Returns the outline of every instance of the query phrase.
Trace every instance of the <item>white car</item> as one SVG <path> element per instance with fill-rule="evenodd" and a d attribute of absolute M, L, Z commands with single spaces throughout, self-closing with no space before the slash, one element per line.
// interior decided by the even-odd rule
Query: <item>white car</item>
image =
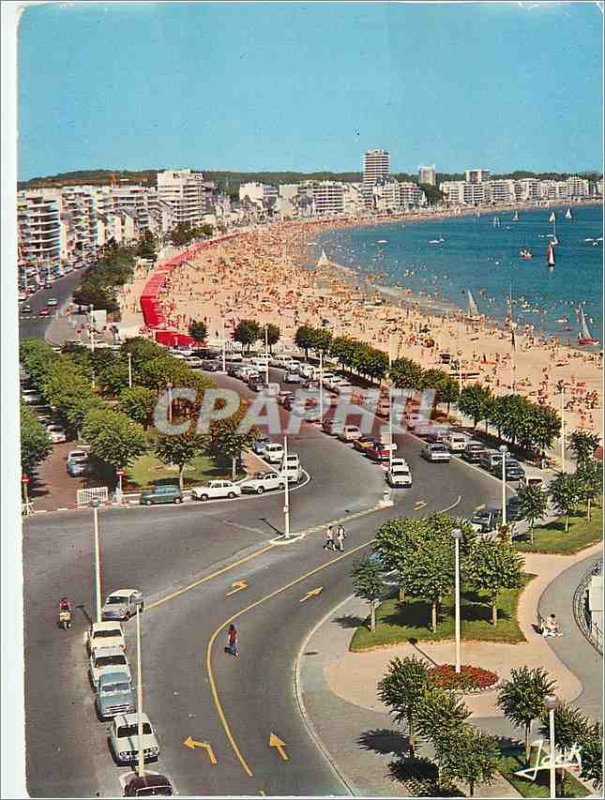
<path fill-rule="evenodd" d="M 338 438 L 345 442 L 352 442 L 358 440 L 362 435 L 361 431 L 358 426 L 354 425 L 344 425 L 342 431 L 338 434 Z"/>
<path fill-rule="evenodd" d="M 252 477 L 245 480 L 240 484 L 241 489 L 243 493 L 252 493 L 261 494 L 266 491 L 275 490 L 281 490 L 285 489 L 285 477 L 275 472 L 268 472 L 266 473 L 257 473 Z"/>
<path fill-rule="evenodd" d="M 298 455 L 294 453 L 289 453 L 286 459 L 282 460 L 280 471 L 281 475 L 287 478 L 288 482 L 293 483 L 291 482 L 298 483 L 302 478 L 303 474 Z"/>
<path fill-rule="evenodd" d="M 89 459 L 89 452 L 85 450 L 79 449 L 70 451 L 66 459 L 68 463 L 87 463 Z"/>
<path fill-rule="evenodd" d="M 192 355 L 190 356 L 186 356 L 184 360 L 187 365 L 188 366 L 193 369 L 201 369 L 203 366 L 203 361 L 198 356 Z"/>
<path fill-rule="evenodd" d="M 47 303 L 46 303 L 48 307 L 54 307 L 58 306 L 58 300 L 52 297 L 47 299 Z"/>
<path fill-rule="evenodd" d="M 426 460 L 432 463 L 449 463 L 451 459 L 451 453 L 443 443 L 429 443 L 424 446 L 421 451 L 421 456 Z"/>
<path fill-rule="evenodd" d="M 137 606 L 142 613 L 144 607 L 144 599 L 141 591 L 137 589 L 120 589 L 113 592 L 106 597 L 102 610 L 102 616 L 103 620 L 118 620 L 127 619 L 136 614 Z"/>
<path fill-rule="evenodd" d="M 348 380 L 342 379 L 344 380 L 339 381 L 333 385 L 333 390 L 339 394 L 345 392 L 352 391 L 354 387 Z"/>
<path fill-rule="evenodd" d="M 403 467 L 408 468 L 408 463 L 406 459 L 402 457 L 397 457 L 399 458 L 393 458 L 391 462 L 390 467 L 394 468 L 399 467 Z"/>
<path fill-rule="evenodd" d="M 67 438 L 65 432 L 61 426 L 56 424 L 48 424 L 46 427 L 46 431 L 52 443 L 63 443 L 67 441 Z"/>
<path fill-rule="evenodd" d="M 137 763 L 139 747 L 142 746 L 145 760 L 156 759 L 160 753 L 160 747 L 151 723 L 145 712 L 140 714 L 142 726 L 142 741 L 139 741 L 138 731 L 139 727 L 139 716 L 137 712 L 115 716 L 110 729 L 110 746 L 116 761 L 119 765 Z"/>
<path fill-rule="evenodd" d="M 105 621 L 101 622 L 96 622 L 92 624 L 86 635 L 86 641 L 87 647 L 90 653 L 98 651 L 102 649 L 109 649 L 116 648 L 124 650 L 126 646 L 122 628 L 119 622 L 113 621 Z"/>
<path fill-rule="evenodd" d="M 460 453 L 464 452 L 469 442 L 468 438 L 465 434 L 453 432 L 447 435 L 444 441 L 451 453 Z"/>
<path fill-rule="evenodd" d="M 304 363 L 300 365 L 299 369 L 299 373 L 302 378 L 311 378 L 315 377 L 317 370 L 313 365 Z"/>
<path fill-rule="evenodd" d="M 278 464 L 282 462 L 284 454 L 284 449 L 283 445 L 276 443 L 270 443 L 265 449 L 262 456 L 268 463 L 274 464 Z"/>
<path fill-rule="evenodd" d="M 96 689 L 101 675 L 114 672 L 118 669 L 127 673 L 129 678 L 131 678 L 130 666 L 126 655 L 124 651 L 118 647 L 99 650 L 92 653 L 89 660 L 89 675 L 91 682 Z"/>
<path fill-rule="evenodd" d="M 239 485 L 231 481 L 225 480 L 213 480 L 202 486 L 191 489 L 191 497 L 195 500 L 205 501 L 211 499 L 225 498 L 232 499 L 241 495 L 242 491 Z"/>
<path fill-rule="evenodd" d="M 298 371 L 290 371 L 289 369 L 284 378 L 284 383 L 295 384 L 293 383 L 300 384 L 301 382 L 301 377 Z"/>
<path fill-rule="evenodd" d="M 26 404 L 30 405 L 34 405 L 40 403 L 41 399 L 35 390 L 31 389 L 26 389 L 21 392 L 22 398 Z"/>
<path fill-rule="evenodd" d="M 412 477 L 411 472 L 408 466 L 394 466 L 388 470 L 386 479 L 391 487 L 401 487 L 408 488 L 412 486 Z"/>

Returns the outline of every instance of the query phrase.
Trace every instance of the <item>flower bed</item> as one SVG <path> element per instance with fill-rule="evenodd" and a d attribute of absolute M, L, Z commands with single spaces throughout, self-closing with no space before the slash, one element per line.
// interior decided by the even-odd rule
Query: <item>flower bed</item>
<path fill-rule="evenodd" d="M 429 671 L 430 678 L 433 684 L 441 688 L 448 689 L 455 689 L 467 692 L 474 692 L 481 691 L 492 688 L 499 681 L 499 676 L 494 672 L 472 665 L 461 665 L 461 669 L 459 673 L 455 673 L 455 667 L 450 664 L 443 664 L 432 668 Z"/>

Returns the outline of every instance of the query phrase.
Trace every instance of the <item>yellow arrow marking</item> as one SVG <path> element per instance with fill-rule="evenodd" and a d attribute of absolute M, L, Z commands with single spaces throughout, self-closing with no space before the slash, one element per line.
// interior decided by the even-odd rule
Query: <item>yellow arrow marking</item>
<path fill-rule="evenodd" d="M 427 501 L 420 500 L 416 502 L 415 506 L 415 510 L 419 510 L 427 505 Z"/>
<path fill-rule="evenodd" d="M 289 760 L 289 757 L 285 751 L 286 743 L 277 736 L 271 731 L 269 741 L 269 746 L 275 748 L 281 757 L 283 761 Z"/>
<path fill-rule="evenodd" d="M 266 792 L 262 789 L 258 791 L 261 796 L 266 796 Z"/>
<path fill-rule="evenodd" d="M 233 590 L 226 594 L 227 597 L 235 594 L 247 588 L 248 584 L 244 581 L 236 581 L 231 584 Z"/>
<path fill-rule="evenodd" d="M 486 508 L 486 502 L 475 507 L 475 509 L 476 511 L 481 510 Z"/>
<path fill-rule="evenodd" d="M 300 598 L 299 602 L 304 602 L 311 597 L 319 595 L 322 591 L 324 587 L 317 587 L 317 588 L 310 591 L 304 596 Z"/>
<path fill-rule="evenodd" d="M 207 742 L 202 742 L 194 740 L 190 735 L 184 740 L 183 744 L 187 747 L 193 750 L 197 747 L 205 749 L 208 755 L 211 764 L 216 765 L 217 761 L 212 746 Z"/>

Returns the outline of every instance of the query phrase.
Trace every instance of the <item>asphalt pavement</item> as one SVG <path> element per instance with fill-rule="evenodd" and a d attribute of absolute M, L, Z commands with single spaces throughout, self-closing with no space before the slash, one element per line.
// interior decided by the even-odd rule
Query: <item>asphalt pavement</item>
<path fill-rule="evenodd" d="M 44 338 L 47 331 L 54 317 L 55 312 L 60 309 L 70 300 L 74 290 L 81 281 L 86 270 L 80 269 L 55 280 L 50 289 L 41 289 L 19 304 L 19 336 L 20 340 L 27 338 Z M 47 317 L 38 317 L 40 310 L 46 307 L 49 298 L 57 298 L 58 304 L 55 308 L 51 308 L 51 315 Z M 22 310 L 27 303 L 31 308 L 31 314 L 24 314 Z"/>

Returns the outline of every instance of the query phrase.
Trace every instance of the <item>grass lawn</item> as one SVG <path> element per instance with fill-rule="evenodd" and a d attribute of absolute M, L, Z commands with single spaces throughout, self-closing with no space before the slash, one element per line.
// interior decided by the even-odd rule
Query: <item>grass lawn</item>
<path fill-rule="evenodd" d="M 396 598 L 385 600 L 378 608 L 376 614 L 377 627 L 373 635 L 369 630 L 369 619 L 357 628 L 350 645 L 350 651 L 357 652 L 374 649 L 413 640 L 422 641 L 436 641 L 454 637 L 454 617 L 453 598 L 449 598 L 440 605 L 437 630 L 434 634 L 430 629 L 431 605 L 425 601 L 410 598 L 402 603 Z M 502 642 L 519 642 L 525 639 L 517 623 L 516 615 L 517 605 L 522 588 L 515 590 L 504 590 L 499 597 L 498 610 L 498 623 L 495 628 L 491 623 L 491 607 L 484 592 L 463 591 L 461 601 L 461 634 L 463 639 Z M 532 575 L 524 575 L 524 586 L 532 579 Z"/>
<path fill-rule="evenodd" d="M 513 775 L 513 773 L 525 767 L 524 756 L 522 749 L 503 751 L 498 762 L 498 769 L 510 784 L 524 797 L 542 797 L 546 798 L 550 797 L 549 784 L 549 770 L 543 770 L 538 773 L 535 781 Z M 563 797 L 587 797 L 591 793 L 574 776 L 566 771 L 563 787 L 563 792 L 556 796 Z"/>
<path fill-rule="evenodd" d="M 584 510 L 575 516 L 570 517 L 569 531 L 565 533 L 565 523 L 564 518 L 534 530 L 534 544 L 530 543 L 528 534 L 514 540 L 516 549 L 522 552 L 533 552 L 563 554 L 573 554 L 602 539 L 602 532 L 603 516 L 602 507 L 593 506 L 591 522 L 587 521 Z"/>
<path fill-rule="evenodd" d="M 125 479 L 130 484 L 134 484 L 138 487 L 147 487 L 159 481 L 170 482 L 178 482 L 178 468 L 164 465 L 159 459 L 147 453 L 136 460 L 131 467 L 127 469 Z M 213 458 L 208 456 L 199 456 L 186 466 L 184 476 L 184 486 L 192 486 L 210 479 L 224 477 L 230 479 L 230 475 L 218 469 Z"/>

